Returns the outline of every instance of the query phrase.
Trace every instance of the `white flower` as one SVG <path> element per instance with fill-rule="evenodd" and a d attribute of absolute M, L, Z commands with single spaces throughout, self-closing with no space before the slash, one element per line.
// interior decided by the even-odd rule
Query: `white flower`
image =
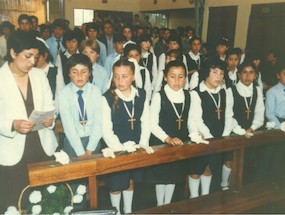
<path fill-rule="evenodd" d="M 276 126 L 275 122 L 267 122 L 266 124 L 266 128 L 269 129 L 267 130 L 274 129 Z"/>
<path fill-rule="evenodd" d="M 71 206 L 67 206 L 66 208 L 65 206 L 64 212 L 65 214 L 69 214 L 73 209 L 73 207 Z"/>
<path fill-rule="evenodd" d="M 83 196 L 79 194 L 75 194 L 77 195 L 74 195 L 73 199 L 73 203 L 81 203 L 83 200 Z"/>
<path fill-rule="evenodd" d="M 42 196 L 40 191 L 34 191 L 30 194 L 29 199 L 29 201 L 34 204 L 35 204 L 41 201 L 42 200 Z"/>
<path fill-rule="evenodd" d="M 56 212 L 54 213 L 52 214 L 54 215 L 60 215 L 60 213 Z"/>
<path fill-rule="evenodd" d="M 84 195 L 86 192 L 86 186 L 84 185 L 79 185 L 77 189 L 77 194 Z"/>
<path fill-rule="evenodd" d="M 42 210 L 42 209 L 41 205 L 34 205 L 32 208 L 32 213 L 35 214 L 40 214 Z"/>
<path fill-rule="evenodd" d="M 11 206 L 10 205 L 7 209 L 7 211 L 3 214 L 6 215 L 20 215 L 20 214 L 16 208 L 17 207 Z"/>
<path fill-rule="evenodd" d="M 47 191 L 51 194 L 55 192 L 57 188 L 57 187 L 53 185 L 49 185 L 47 188 Z"/>
<path fill-rule="evenodd" d="M 62 150 L 59 152 L 55 152 L 54 155 L 56 158 L 56 162 L 59 162 L 64 165 L 67 164 L 69 164 L 70 160 L 68 155 L 67 154 L 67 153 Z"/>

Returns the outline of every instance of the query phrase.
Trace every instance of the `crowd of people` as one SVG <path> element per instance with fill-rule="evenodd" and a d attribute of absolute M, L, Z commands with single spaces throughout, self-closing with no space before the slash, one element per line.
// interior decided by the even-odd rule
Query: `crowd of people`
<path fill-rule="evenodd" d="M 56 150 L 62 149 L 71 157 L 86 157 L 96 153 L 103 153 L 107 157 L 114 157 L 114 152 L 121 151 L 133 152 L 139 147 L 145 149 L 147 153 L 155 153 L 151 145 L 167 144 L 177 147 L 187 144 L 190 140 L 195 143 L 207 143 L 211 139 L 235 134 L 250 139 L 256 130 L 263 128 L 266 122 L 270 122 L 272 127 L 279 129 L 285 120 L 285 66 L 280 63 L 278 50 L 269 50 L 263 63 L 263 57 L 254 51 L 231 47 L 227 38 L 220 38 L 216 44 L 208 44 L 195 35 L 195 30 L 190 26 L 173 29 L 152 27 L 150 23 L 142 25 L 137 14 L 132 24 L 122 23 L 119 27 L 110 18 L 99 24 L 98 20 L 70 29 L 68 20 L 57 19 L 51 24 L 43 24 L 39 26 L 37 17 L 21 14 L 18 20 L 19 29 L 15 30 L 14 25 L 6 21 L 1 24 L 0 51 L 0 89 L 1 124 L 0 129 L 0 193 L 1 197 L 0 212 L 4 212 L 8 206 L 17 204 L 19 193 L 28 184 L 27 163 L 49 160 Z M 155 184 L 157 206 L 170 203 L 175 189 L 176 184 L 188 178 L 190 198 L 209 194 L 213 176 L 218 180 L 220 189 L 224 190 L 229 189 L 233 152 L 221 154 L 201 157 L 185 161 L 151 167 L 144 170 L 125 171 L 108 175 L 107 180 L 112 205 L 120 212 L 121 194 L 123 198 L 123 213 L 131 213 L 135 181 Z M 275 159 L 277 165 L 284 150 L 280 146 L 268 148 L 260 152 L 265 160 Z M 28 119 L 33 111 L 55 111 L 43 121 L 40 129 L 34 129 L 36 124 Z M 245 181 L 251 182 L 255 150 L 246 150 Z M 255 176 L 259 181 L 275 168 L 269 167 Z M 54 131 L 54 125 L 64 131 L 57 140 Z"/>

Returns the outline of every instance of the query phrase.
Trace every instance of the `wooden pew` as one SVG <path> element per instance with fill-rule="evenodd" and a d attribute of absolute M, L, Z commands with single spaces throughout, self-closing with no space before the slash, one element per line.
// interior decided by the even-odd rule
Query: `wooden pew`
<path fill-rule="evenodd" d="M 109 158 L 104 158 L 101 154 L 97 155 L 93 155 L 86 159 L 74 158 L 69 165 L 62 165 L 54 161 L 50 161 L 30 164 L 28 166 L 30 186 L 37 186 L 84 178 L 88 178 L 89 182 L 90 204 L 90 208 L 97 208 L 97 176 L 120 171 L 155 165 L 158 164 L 173 162 L 180 160 L 192 158 L 210 154 L 218 153 L 228 151 L 234 151 L 234 156 L 231 180 L 231 187 L 240 188 L 242 185 L 243 159 L 244 150 L 246 147 L 250 147 L 277 142 L 285 141 L 285 133 L 278 130 L 273 131 L 257 131 L 251 139 L 247 139 L 242 136 L 233 136 L 225 137 L 220 139 L 210 140 L 210 144 L 192 144 L 175 147 L 168 145 L 161 145 L 153 147 L 156 153 L 152 154 L 147 154 L 144 150 L 140 149 L 133 153 L 125 155 L 118 155 L 115 159 Z"/>

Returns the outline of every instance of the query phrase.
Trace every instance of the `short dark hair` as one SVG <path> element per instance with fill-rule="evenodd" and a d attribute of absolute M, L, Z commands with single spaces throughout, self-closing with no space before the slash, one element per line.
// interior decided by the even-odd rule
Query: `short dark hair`
<path fill-rule="evenodd" d="M 191 38 L 188 43 L 190 45 L 191 45 L 193 41 L 197 40 L 200 41 L 200 42 L 202 46 L 202 42 L 201 38 L 197 37 L 198 36 L 195 36 L 191 37 Z"/>
<path fill-rule="evenodd" d="M 235 55 L 239 56 L 239 51 L 236 49 L 229 49 L 226 53 L 226 59 L 224 60 L 227 60 L 230 56 Z"/>
<path fill-rule="evenodd" d="M 210 59 L 206 62 L 204 66 L 201 70 L 201 73 L 198 73 L 201 75 L 200 80 L 206 80 L 209 76 L 211 68 L 212 69 L 218 68 L 219 69 L 224 71 L 225 73 L 226 71 L 226 63 L 223 61 L 219 59 L 213 58 Z"/>
<path fill-rule="evenodd" d="M 39 44 L 40 42 L 36 39 L 36 35 L 32 32 L 16 31 L 14 32 L 12 32 L 7 41 L 7 60 L 8 62 L 12 62 L 13 60 L 12 56 L 10 54 L 10 49 L 13 49 L 15 53 L 19 54 L 20 53 L 24 50 L 30 49 L 33 48 L 39 49 Z"/>
<path fill-rule="evenodd" d="M 170 35 L 167 40 L 167 42 L 166 40 L 167 44 L 171 42 L 172 41 L 174 41 L 178 43 L 180 48 L 182 48 L 182 41 L 180 37 L 178 35 L 174 34 L 170 34 Z"/>
<path fill-rule="evenodd" d="M 81 42 L 80 37 L 79 39 L 78 33 L 74 30 L 67 30 L 63 35 L 62 44 L 66 49 L 66 41 L 69 41 L 73 39 L 76 39 L 78 43 L 78 48 Z"/>
<path fill-rule="evenodd" d="M 88 67 L 90 73 L 92 70 L 92 63 L 88 56 L 84 55 L 85 54 L 81 54 L 77 53 L 79 54 L 75 54 L 71 56 L 68 60 L 66 64 L 66 68 L 69 73 L 70 71 L 70 69 L 75 66 L 79 64 Z"/>
<path fill-rule="evenodd" d="M 246 67 L 252 67 L 255 71 L 257 75 L 258 71 L 255 64 L 252 62 L 248 61 L 244 61 L 243 63 L 238 66 L 238 73 L 239 73 Z"/>
<path fill-rule="evenodd" d="M 175 61 L 171 61 L 167 64 L 166 64 L 164 72 L 164 76 L 168 76 L 167 75 L 171 68 L 176 67 L 182 67 L 185 73 L 184 72 L 186 78 L 187 73 L 186 70 L 186 68 L 183 62 L 179 60 L 173 60 Z"/>
<path fill-rule="evenodd" d="M 130 51 L 134 50 L 138 51 L 139 54 L 141 54 L 141 50 L 139 46 L 135 44 L 130 43 L 126 45 L 124 49 L 124 56 L 128 57 L 126 56 L 128 55 Z"/>
<path fill-rule="evenodd" d="M 127 41 L 126 37 L 122 34 L 116 34 L 118 35 L 114 35 L 113 41 L 114 43 L 119 42 L 126 42 Z"/>
<path fill-rule="evenodd" d="M 64 20 L 64 19 L 57 18 L 57 20 L 56 18 L 52 24 L 52 27 L 53 29 L 59 27 L 64 29 L 65 31 L 67 28 L 66 24 Z"/>
<path fill-rule="evenodd" d="M 219 39 L 216 44 L 217 46 L 220 45 L 225 45 L 227 48 L 229 45 L 229 43 L 227 38 L 223 37 Z"/>
<path fill-rule="evenodd" d="M 35 19 L 37 23 L 38 21 L 38 17 L 34 15 L 29 16 L 31 17 L 31 21 L 33 19 Z"/>
<path fill-rule="evenodd" d="M 92 22 L 90 22 L 86 24 L 86 33 L 85 31 L 86 35 L 90 29 L 93 29 L 99 33 L 99 27 L 96 23 Z"/>
<path fill-rule="evenodd" d="M 11 30 L 9 31 L 14 31 L 15 27 L 11 22 L 7 21 L 3 21 L 0 26 L 0 32 L 3 32 L 4 28 L 8 28 Z"/>
<path fill-rule="evenodd" d="M 151 38 L 150 35 L 146 34 L 143 34 L 139 36 L 137 40 L 137 43 L 140 44 L 143 42 L 147 41 L 151 42 Z"/>
<path fill-rule="evenodd" d="M 18 22 L 19 26 L 22 20 L 26 20 L 31 24 L 32 24 L 32 20 L 30 16 L 26 14 L 21 14 L 18 18 Z"/>

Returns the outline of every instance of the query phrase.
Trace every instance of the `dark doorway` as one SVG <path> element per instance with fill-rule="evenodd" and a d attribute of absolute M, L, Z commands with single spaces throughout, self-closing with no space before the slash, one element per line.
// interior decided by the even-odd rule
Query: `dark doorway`
<path fill-rule="evenodd" d="M 250 18 L 249 20 L 249 24 L 247 40 L 247 48 L 258 52 L 264 57 L 266 53 L 269 49 L 276 49 L 280 51 L 280 55 L 281 59 L 285 56 L 285 44 L 284 40 L 285 36 L 285 3 L 276 3 L 274 4 L 268 4 L 252 5 Z"/>
<path fill-rule="evenodd" d="M 209 10 L 208 32 L 207 35 L 207 42 L 213 45 L 216 45 L 217 40 L 220 38 L 224 37 L 228 39 L 230 47 L 232 47 L 234 43 L 235 35 L 236 24 L 237 10 L 237 6 L 227 6 L 225 7 L 210 7 Z"/>

